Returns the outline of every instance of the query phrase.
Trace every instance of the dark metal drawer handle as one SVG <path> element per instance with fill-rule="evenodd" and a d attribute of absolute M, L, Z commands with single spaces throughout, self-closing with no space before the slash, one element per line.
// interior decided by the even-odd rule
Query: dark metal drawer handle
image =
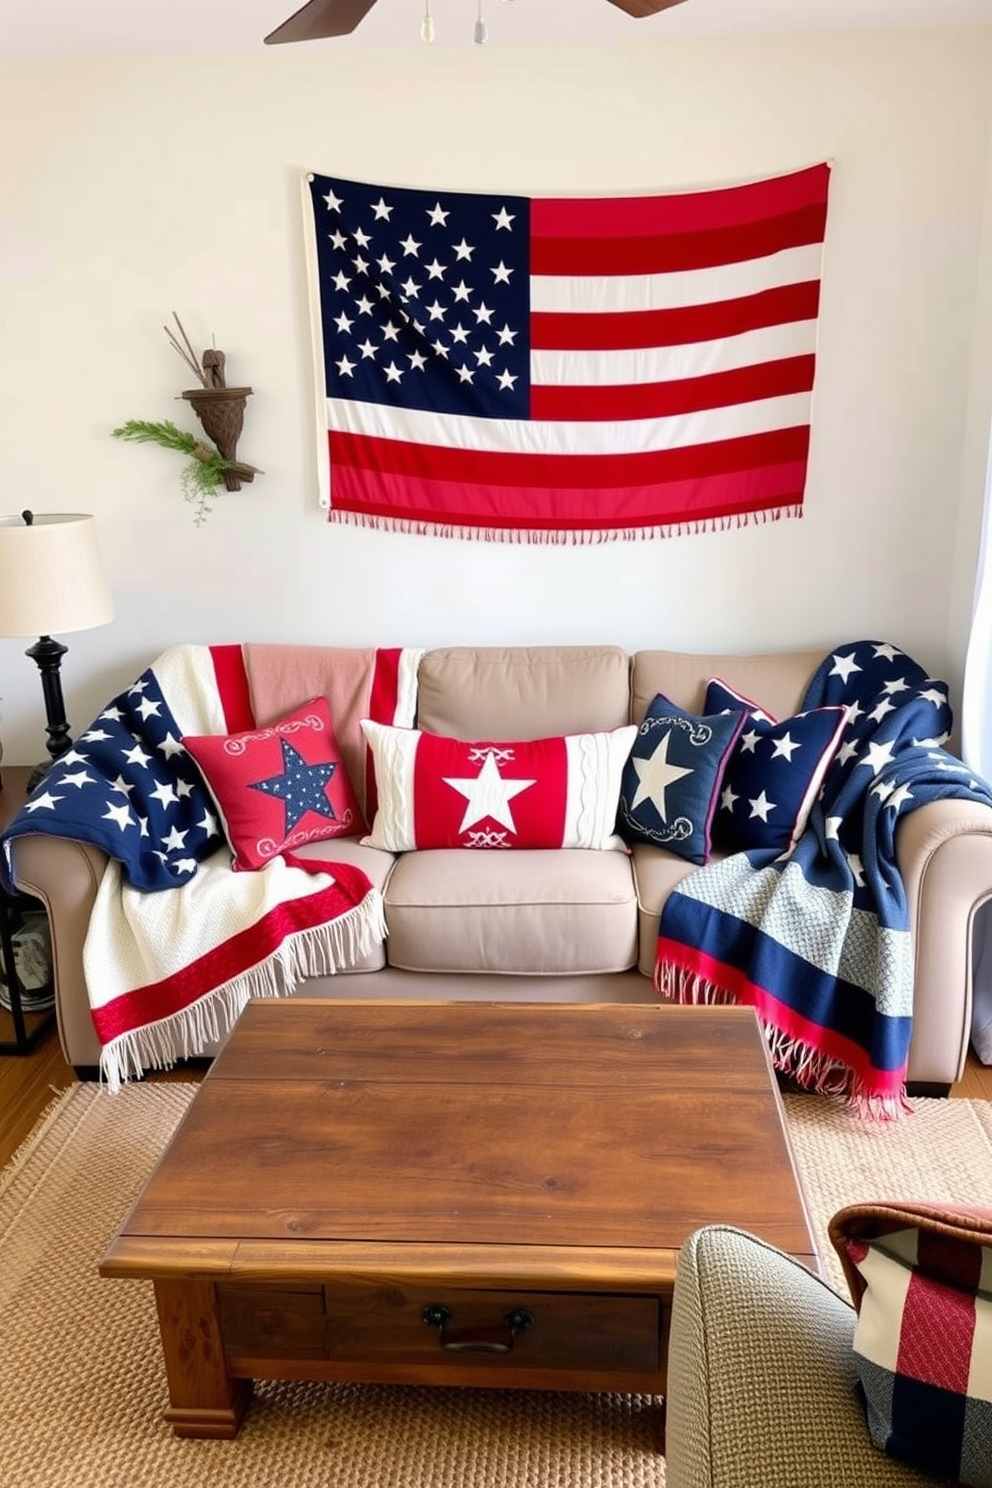
<path fill-rule="evenodd" d="M 422 1309 L 421 1318 L 426 1325 L 437 1329 L 441 1347 L 450 1351 L 505 1353 L 512 1351 L 516 1335 L 532 1326 L 535 1320 L 530 1313 L 522 1309 L 512 1309 L 504 1315 L 501 1326 L 490 1328 L 474 1328 L 452 1329 L 447 1326 L 453 1315 L 451 1309 L 443 1304 L 429 1304 Z"/>

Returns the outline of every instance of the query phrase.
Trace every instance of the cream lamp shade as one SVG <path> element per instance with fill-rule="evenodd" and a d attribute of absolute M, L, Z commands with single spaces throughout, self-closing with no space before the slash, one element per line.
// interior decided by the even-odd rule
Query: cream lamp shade
<path fill-rule="evenodd" d="M 53 635 L 99 626 L 113 619 L 113 605 L 102 569 L 93 516 L 75 513 L 33 513 L 27 509 L 19 515 L 0 515 L 0 637 L 39 637 L 26 653 L 36 663 L 40 672 L 46 712 L 47 749 L 51 759 L 37 766 L 28 779 L 29 790 L 36 789 L 53 763 L 71 748 L 60 677 L 61 661 L 68 648 Z"/>
<path fill-rule="evenodd" d="M 99 626 L 113 619 L 113 605 L 101 564 L 94 516 L 74 513 L 36 513 L 29 525 L 22 514 L 0 516 L 0 637 L 48 636 Z"/>

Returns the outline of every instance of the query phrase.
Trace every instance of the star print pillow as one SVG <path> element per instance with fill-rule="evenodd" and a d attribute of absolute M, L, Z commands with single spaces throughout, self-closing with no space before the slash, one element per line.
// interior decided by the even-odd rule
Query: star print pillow
<path fill-rule="evenodd" d="M 747 716 L 742 707 L 705 717 L 689 714 L 659 693 L 648 706 L 623 773 L 617 827 L 623 839 L 662 847 L 700 866 L 709 860 L 712 844 L 712 826 L 724 772 Z"/>
<path fill-rule="evenodd" d="M 367 832 L 367 828 L 339 751 L 326 699 L 317 696 L 270 726 L 224 736 L 184 736 L 183 743 L 201 771 L 215 801 L 233 854 L 232 869 L 257 870 L 278 854 L 306 843 Z"/>
<path fill-rule="evenodd" d="M 419 849 L 464 847 L 481 849 L 604 848 L 622 847 L 615 828 L 622 770 L 637 731 L 633 724 L 605 732 L 570 735 L 519 742 L 467 741 L 361 720 L 373 756 L 379 804 L 367 844 L 395 852 Z"/>
<path fill-rule="evenodd" d="M 714 823 L 714 842 L 722 850 L 772 849 L 789 853 L 802 833 L 825 776 L 841 742 L 848 711 L 843 705 L 814 709 L 781 721 L 719 679 L 709 680 L 704 707 L 707 714 L 747 709 L 747 719 L 735 746 L 726 771 Z"/>

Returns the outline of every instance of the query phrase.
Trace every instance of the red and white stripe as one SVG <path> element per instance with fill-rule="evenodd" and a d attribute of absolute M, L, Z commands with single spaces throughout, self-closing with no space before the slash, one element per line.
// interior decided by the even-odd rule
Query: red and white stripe
<path fill-rule="evenodd" d="M 347 864 L 312 860 L 309 870 L 297 865 L 301 860 L 276 857 L 258 872 L 231 873 L 231 848 L 225 843 L 200 865 L 192 879 L 168 891 L 149 893 L 126 883 L 119 862 L 110 858 L 98 888 L 84 951 L 84 966 L 92 1019 L 102 1047 L 100 1067 L 112 1090 L 147 1066 L 168 1065 L 218 1040 L 250 997 L 288 994 L 304 977 L 329 974 L 363 956 L 372 942 L 385 934 L 381 897 L 361 870 Z M 254 726 L 241 646 L 182 646 L 170 648 L 153 663 L 152 670 L 181 733 L 227 733 Z M 328 843 L 328 859 L 333 860 L 333 843 Z"/>
<path fill-rule="evenodd" d="M 462 417 L 339 399 L 327 400 L 329 455 L 334 478 L 331 518 L 506 538 L 522 531 L 550 540 L 649 535 L 801 513 L 807 466 L 821 268 L 830 167 L 825 165 L 742 186 L 646 198 L 535 199 L 531 205 L 531 418 L 522 420 Z"/>

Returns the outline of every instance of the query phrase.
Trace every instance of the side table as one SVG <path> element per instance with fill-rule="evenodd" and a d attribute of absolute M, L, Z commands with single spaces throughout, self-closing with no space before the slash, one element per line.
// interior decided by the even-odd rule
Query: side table
<path fill-rule="evenodd" d="M 2 961 L 2 976 L 10 996 L 10 1011 L 0 1007 L 0 1026 L 9 1018 L 13 1026 L 14 1038 L 0 1040 L 0 1055 L 8 1054 L 21 1055 L 29 1053 L 54 1023 L 56 1015 L 55 1007 L 26 1014 L 23 1005 L 23 989 L 17 973 L 13 943 L 13 935 L 26 911 L 43 911 L 44 907 L 37 899 L 21 893 L 7 894 L 0 885 L 0 957 Z M 0 793 L 0 832 L 14 818 L 26 800 L 28 793 L 27 784 L 32 768 L 28 766 L 3 766 Z"/>

